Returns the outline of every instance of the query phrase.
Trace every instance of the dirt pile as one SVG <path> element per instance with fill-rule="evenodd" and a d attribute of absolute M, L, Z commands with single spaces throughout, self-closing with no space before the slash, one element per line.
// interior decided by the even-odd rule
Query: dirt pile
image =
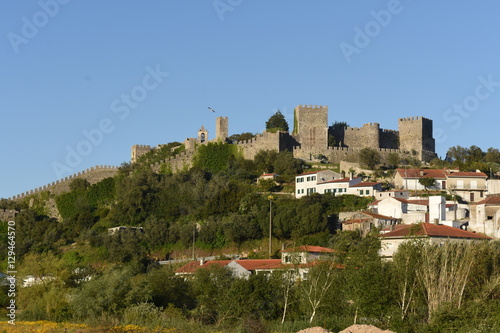
<path fill-rule="evenodd" d="M 395 333 L 395 332 L 388 330 L 383 330 L 371 325 L 353 325 L 339 332 L 340 333 Z"/>
<path fill-rule="evenodd" d="M 353 325 L 339 332 L 340 333 L 395 333 L 395 332 L 388 330 L 383 330 L 371 325 Z M 313 328 L 309 328 L 296 332 L 299 333 L 334 333 L 321 327 L 311 327 Z"/>

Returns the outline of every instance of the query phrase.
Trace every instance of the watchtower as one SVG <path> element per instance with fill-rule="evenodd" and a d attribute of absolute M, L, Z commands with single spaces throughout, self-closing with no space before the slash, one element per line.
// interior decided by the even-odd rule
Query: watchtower
<path fill-rule="evenodd" d="M 433 137 L 433 124 L 432 120 L 420 116 L 416 117 L 401 118 L 398 120 L 399 140 L 399 148 L 404 151 L 412 152 L 412 150 L 417 152 L 419 158 L 422 158 L 422 151 L 426 151 L 435 153 L 435 140 Z"/>
<path fill-rule="evenodd" d="M 228 137 L 228 117 L 217 117 L 216 120 L 216 140 L 224 142 Z"/>
<path fill-rule="evenodd" d="M 308 105 L 298 105 L 294 111 L 294 129 L 293 133 L 301 144 L 303 148 L 307 148 L 326 149 L 328 145 L 328 106 Z"/>
<path fill-rule="evenodd" d="M 133 145 L 131 149 L 131 159 L 132 163 L 135 163 L 140 156 L 150 151 L 151 151 L 151 147 L 148 145 Z"/>

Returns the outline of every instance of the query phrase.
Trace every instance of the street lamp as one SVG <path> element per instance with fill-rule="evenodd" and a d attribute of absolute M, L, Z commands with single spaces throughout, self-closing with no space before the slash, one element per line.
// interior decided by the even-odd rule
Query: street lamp
<path fill-rule="evenodd" d="M 271 195 L 268 196 L 269 204 L 269 258 L 271 258 L 272 252 L 272 240 L 271 236 L 272 232 L 272 202 L 274 199 L 275 198 Z"/>

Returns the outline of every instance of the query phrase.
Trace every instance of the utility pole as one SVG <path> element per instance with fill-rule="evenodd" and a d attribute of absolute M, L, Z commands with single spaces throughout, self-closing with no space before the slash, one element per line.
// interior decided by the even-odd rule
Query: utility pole
<path fill-rule="evenodd" d="M 196 226 L 196 222 L 193 227 L 193 237 L 192 254 L 193 260 L 196 260 L 195 253 L 195 238 Z"/>
<path fill-rule="evenodd" d="M 272 252 L 272 202 L 274 198 L 272 195 L 270 195 L 268 196 L 269 204 L 269 258 L 271 258 Z"/>

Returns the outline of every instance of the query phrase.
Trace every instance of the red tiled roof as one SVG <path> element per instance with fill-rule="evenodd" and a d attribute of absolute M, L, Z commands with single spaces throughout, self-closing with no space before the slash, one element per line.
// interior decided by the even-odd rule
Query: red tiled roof
<path fill-rule="evenodd" d="M 327 248 L 319 246 L 302 245 L 302 246 L 297 247 L 283 250 L 280 252 L 321 252 L 326 253 L 335 252 L 334 250 Z"/>
<path fill-rule="evenodd" d="M 363 219 L 352 219 L 340 222 L 343 224 L 350 224 L 361 223 L 372 220 L 369 218 L 365 218 Z"/>
<path fill-rule="evenodd" d="M 475 203 L 471 203 L 474 205 L 479 205 L 483 204 L 488 205 L 500 205 L 500 197 L 494 196 L 495 197 L 490 197 Z"/>
<path fill-rule="evenodd" d="M 452 173 L 447 173 L 447 176 L 450 177 L 470 177 L 483 178 L 487 178 L 487 176 L 485 173 L 481 172 L 450 172 Z"/>
<path fill-rule="evenodd" d="M 318 173 L 320 171 L 310 171 L 312 172 L 308 172 L 296 175 L 296 176 L 300 176 L 314 174 Z"/>
<path fill-rule="evenodd" d="M 403 198 L 389 197 L 403 203 L 410 204 L 426 206 L 429 206 L 429 200 L 427 199 L 405 199 Z"/>
<path fill-rule="evenodd" d="M 448 226 L 444 225 L 438 225 L 431 223 L 422 223 L 420 224 L 405 225 L 405 227 L 401 227 L 400 229 L 379 235 L 379 237 L 387 238 L 390 237 L 398 238 L 403 237 L 419 236 L 438 237 L 458 238 L 473 239 L 490 239 L 492 238 L 485 235 L 479 234 Z"/>
<path fill-rule="evenodd" d="M 235 260 L 236 262 L 247 270 L 252 271 L 250 270 L 263 269 L 270 269 L 280 265 L 281 263 L 281 259 L 245 259 L 243 260 Z"/>
<path fill-rule="evenodd" d="M 370 206 L 374 206 L 378 205 L 379 202 L 380 204 L 381 200 L 376 200 L 372 202 L 368 205 Z"/>
<path fill-rule="evenodd" d="M 381 184 L 380 182 L 363 182 L 356 184 L 349 187 L 372 187 L 376 185 Z"/>
<path fill-rule="evenodd" d="M 437 179 L 446 179 L 446 173 L 444 170 L 438 169 L 397 169 L 398 174 L 403 178 L 414 178 L 431 177 Z"/>
<path fill-rule="evenodd" d="M 265 173 L 267 174 L 263 174 L 258 177 L 268 177 L 278 175 L 275 173 Z"/>

